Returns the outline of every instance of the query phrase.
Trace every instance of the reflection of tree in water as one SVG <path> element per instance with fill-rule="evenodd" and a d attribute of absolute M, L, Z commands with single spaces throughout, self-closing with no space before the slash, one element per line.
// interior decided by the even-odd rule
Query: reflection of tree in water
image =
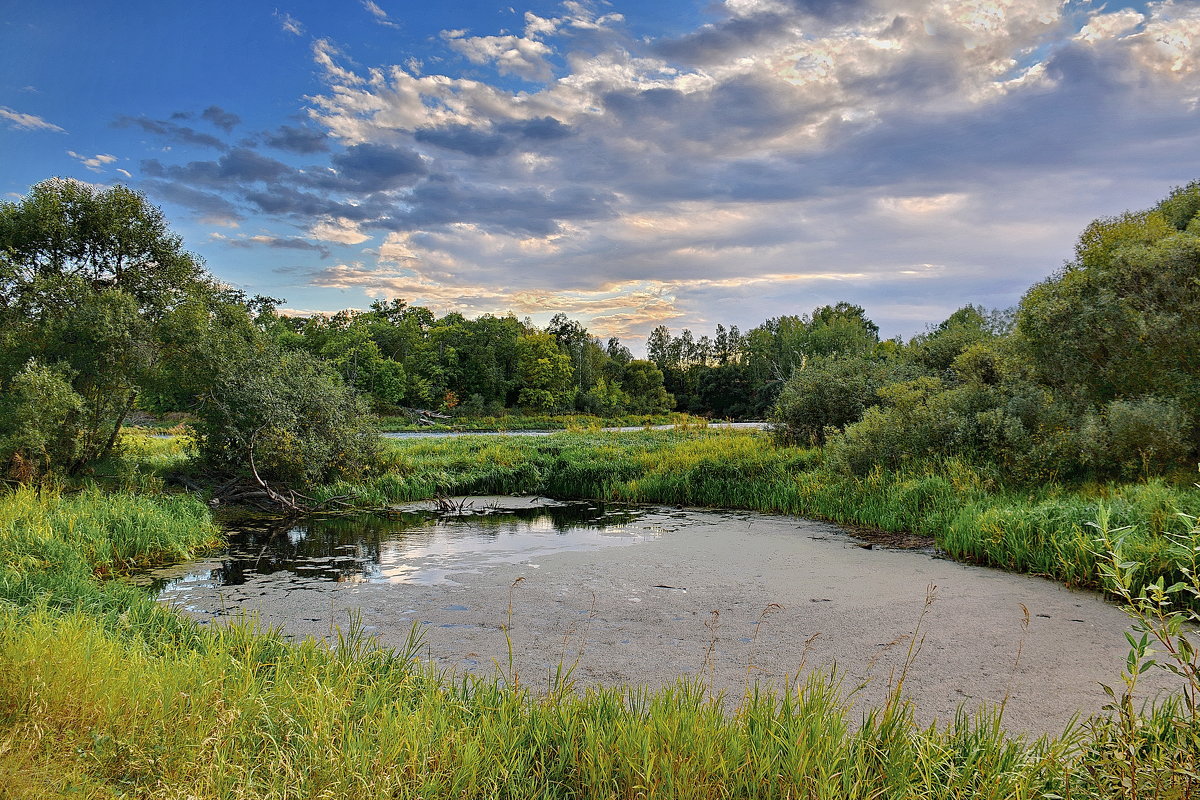
<path fill-rule="evenodd" d="M 439 528 L 452 530 L 458 527 L 476 537 L 493 538 L 501 534 L 526 531 L 533 527 L 562 534 L 576 528 L 600 529 L 625 524 L 640 516 L 639 510 L 596 503 L 571 503 L 558 506 L 511 510 L 482 507 L 464 515 L 443 516 L 433 512 L 406 512 L 386 517 L 375 515 L 318 518 L 286 523 L 258 518 L 231 520 L 226 525 L 229 544 L 220 568 L 212 571 L 212 578 L 223 585 L 241 585 L 253 576 L 289 572 L 308 579 L 319 578 L 342 582 L 372 579 L 378 573 L 383 543 Z"/>

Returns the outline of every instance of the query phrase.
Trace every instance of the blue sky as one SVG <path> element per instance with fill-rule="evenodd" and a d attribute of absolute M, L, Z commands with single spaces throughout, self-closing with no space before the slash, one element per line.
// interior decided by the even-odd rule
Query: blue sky
<path fill-rule="evenodd" d="M 102 185 L 123 183 L 147 194 L 219 278 L 246 291 L 286 298 L 286 307 L 303 313 L 365 307 L 375 298 L 401 297 L 444 313 L 513 313 L 542 322 L 559 310 L 584 321 L 594 333 L 637 342 L 657 324 L 708 333 L 718 322 L 743 326 L 844 299 L 863 305 L 885 335 L 911 336 L 966 303 L 1005 307 L 1070 257 L 1077 233 L 1090 219 L 1152 204 L 1172 186 L 1200 178 L 1200 5 L 1194 2 L 1123 4 L 1046 0 L 725 0 L 721 2 L 369 2 L 8 2 L 0 15 L 0 195 L 17 199 L 36 181 L 58 175 Z"/>

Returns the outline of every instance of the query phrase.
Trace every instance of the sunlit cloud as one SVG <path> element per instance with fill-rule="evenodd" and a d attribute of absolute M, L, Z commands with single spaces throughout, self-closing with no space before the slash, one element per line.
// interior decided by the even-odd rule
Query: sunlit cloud
<path fill-rule="evenodd" d="M 350 44 L 314 38 L 310 54 L 322 87 L 305 99 L 303 126 L 284 125 L 236 144 L 168 119 L 133 118 L 123 122 L 172 142 L 213 149 L 211 160 L 169 164 L 150 158 L 140 167 L 152 191 L 209 218 L 237 223 L 253 213 L 298 235 L 229 237 L 229 247 L 332 248 L 345 263 L 312 270 L 305 288 L 338 290 L 353 298 L 400 297 L 444 311 L 540 315 L 560 311 L 588 319 L 595 332 L 635 337 L 654 324 L 700 324 L 726 311 L 747 316 L 802 312 L 839 298 L 877 306 L 894 324 L 907 325 L 913 308 L 928 310 L 932 282 L 966 302 L 1007 304 L 1069 256 L 1071 239 L 1089 217 L 1130 205 L 1104 196 L 1118 186 L 1157 191 L 1200 172 L 1200 12 L 1194 4 L 1151 3 L 1136 10 L 1057 0 L 909 0 L 824 3 L 793 0 L 728 0 L 707 8 L 706 24 L 670 37 L 635 38 L 614 5 L 563 3 L 555 13 L 514 10 L 516 24 L 509 30 L 446 29 L 427 41 L 436 54 L 396 53 L 391 63 L 361 65 Z M 236 122 L 218 109 L 201 117 L 228 134 Z M 361 1 L 375 21 L 392 21 L 380 3 Z"/>
<path fill-rule="evenodd" d="M 100 154 L 93 156 L 86 156 L 68 149 L 67 154 L 78 161 L 86 168 L 93 172 L 99 173 L 103 171 L 104 167 L 118 160 L 116 156 L 109 154 Z"/>
<path fill-rule="evenodd" d="M 8 127 L 19 130 L 44 131 L 62 133 L 66 132 L 63 128 L 33 114 L 19 112 L 5 106 L 0 106 L 0 118 Z"/>

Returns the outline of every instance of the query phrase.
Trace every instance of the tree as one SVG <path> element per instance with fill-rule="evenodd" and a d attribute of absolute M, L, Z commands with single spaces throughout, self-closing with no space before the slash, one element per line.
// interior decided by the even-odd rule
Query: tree
<path fill-rule="evenodd" d="M 657 413 L 669 410 L 674 404 L 674 398 L 664 389 L 664 377 L 662 371 L 651 361 L 634 359 L 625 366 L 622 388 L 628 397 L 630 412 L 642 414 Z"/>
<path fill-rule="evenodd" d="M 1030 289 L 1022 300 L 1017 313 L 1017 333 L 1025 343 L 1043 381 L 1089 405 L 1098 407 L 1111 401 L 1151 395 L 1166 400 L 1174 398 L 1194 421 L 1200 414 L 1200 298 L 1200 241 L 1195 214 L 1187 222 L 1194 186 L 1175 191 L 1156 209 L 1094 221 L 1084 232 L 1077 246 L 1075 259 L 1054 276 Z"/>
<path fill-rule="evenodd" d="M 281 351 L 261 340 L 225 367 L 203 399 L 199 410 L 198 445 L 204 464 L 220 476 L 251 474 L 262 481 L 283 483 L 292 486 L 357 476 L 368 466 L 377 449 L 378 433 L 370 426 L 363 401 L 327 363 L 304 351 Z"/>
<path fill-rule="evenodd" d="M 572 371 L 569 357 L 561 352 L 553 336 L 548 333 L 535 332 L 522 336 L 517 343 L 517 356 L 519 387 L 519 404 L 539 411 L 548 411 L 560 408 L 568 401 L 572 391 Z"/>
<path fill-rule="evenodd" d="M 0 394 L 29 394 L 14 383 L 33 361 L 68 384 L 75 400 L 45 406 L 39 427 L 58 427 L 61 439 L 75 442 L 74 447 L 31 453 L 14 436 L 17 416 L 0 419 L 0 440 L 7 443 L 0 459 L 33 458 L 51 469 L 74 473 L 113 451 L 121 425 L 162 356 L 161 328 L 174 311 L 195 298 L 214 295 L 218 288 L 204 272 L 199 259 L 183 249 L 181 239 L 170 231 L 160 211 L 125 186 L 100 190 L 71 180 L 53 179 L 37 184 L 23 200 L 0 203 Z"/>
<path fill-rule="evenodd" d="M 937 326 L 914 338 L 910 344 L 918 360 L 928 369 L 935 371 L 947 370 L 958 356 L 973 345 L 987 340 L 995 336 L 990 315 L 982 308 L 968 305 L 954 312 L 951 316 Z"/>
<path fill-rule="evenodd" d="M 869 359 L 861 357 L 830 357 L 814 359 L 795 372 L 783 386 L 770 416 L 776 437 L 784 443 L 812 446 L 824 446 L 827 429 L 841 429 L 861 419 L 866 409 L 878 403 L 877 392 L 882 383 L 880 371 Z"/>

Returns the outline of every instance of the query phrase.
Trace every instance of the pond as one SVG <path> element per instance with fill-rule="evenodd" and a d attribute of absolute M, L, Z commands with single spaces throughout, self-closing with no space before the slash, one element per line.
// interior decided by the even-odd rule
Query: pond
<path fill-rule="evenodd" d="M 1096 713 L 1106 700 L 1099 683 L 1119 684 L 1128 621 L 1119 609 L 1092 593 L 1073 591 L 1045 580 L 942 560 L 931 548 L 899 549 L 865 541 L 833 525 L 796 518 L 741 512 L 557 502 L 539 498 L 497 497 L 462 499 L 453 513 L 438 513 L 433 503 L 411 504 L 392 517 L 316 520 L 280 529 L 253 522 L 232 533 L 227 551 L 151 574 L 162 600 L 207 623 L 247 612 L 293 636 L 329 637 L 355 615 L 383 644 L 400 646 L 415 625 L 424 638 L 424 654 L 446 669 L 488 675 L 515 673 L 521 684 L 544 687 L 559 663 L 571 668 L 576 685 L 629 683 L 659 687 L 695 675 L 734 701 L 756 683 L 784 689 L 798 674 L 837 666 L 847 691 L 866 681 L 853 700 L 864 707 L 881 702 L 915 644 L 904 684 L 923 722 L 952 720 L 957 706 L 1006 701 L 1005 725 L 1014 732 L 1059 733 L 1076 712 Z M 1152 673 L 1146 687 L 1150 693 L 1171 684 Z M 509 665 L 505 627 L 513 643 L 514 661 Z"/>

